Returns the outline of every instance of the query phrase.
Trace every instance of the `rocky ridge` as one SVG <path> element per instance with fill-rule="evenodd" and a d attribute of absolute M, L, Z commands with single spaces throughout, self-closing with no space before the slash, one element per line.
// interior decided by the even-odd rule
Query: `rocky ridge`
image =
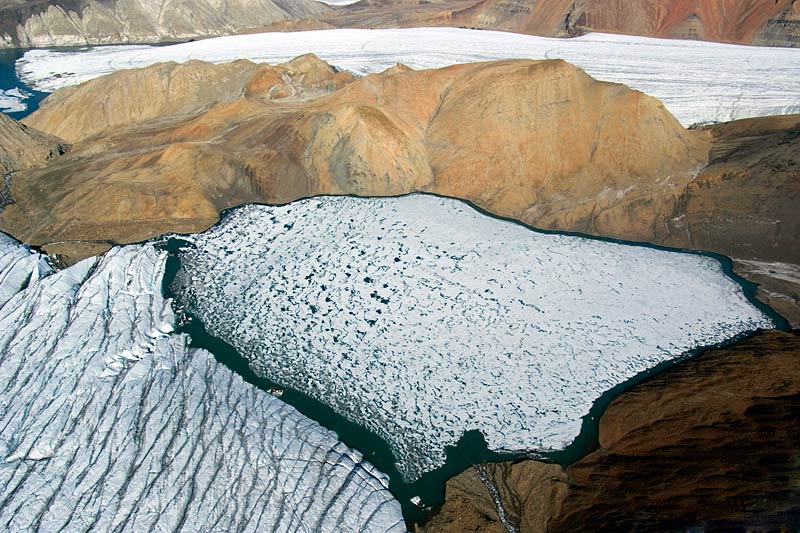
<path fill-rule="evenodd" d="M 625 0 L 555 0 L 544 2 L 528 0 L 363 0 L 351 5 L 331 7 L 314 0 L 225 0 L 220 3 L 204 0 L 199 2 L 158 0 L 154 2 L 139 0 L 1 0 L 0 5 L 0 46 L 38 47 L 92 44 L 165 42 L 256 31 L 296 31 L 335 28 L 391 28 L 433 26 L 469 27 L 559 37 L 568 37 L 592 31 L 648 36 L 776 46 L 797 46 L 800 41 L 797 0 L 662 0 L 632 3 Z"/>
<path fill-rule="evenodd" d="M 673 204 L 662 202 L 668 191 L 681 190 L 704 164 L 708 145 L 705 134 L 684 130 L 658 101 L 621 85 L 599 82 L 564 61 L 504 61 L 421 71 L 401 69 L 361 78 L 328 95 L 310 100 L 299 98 L 263 99 L 277 86 L 252 78 L 244 95 L 241 81 L 231 85 L 231 100 L 210 106 L 202 97 L 194 103 L 200 111 L 187 117 L 183 103 L 166 99 L 180 111 L 152 119 L 148 113 L 139 118 L 140 100 L 124 97 L 158 84 L 165 68 L 177 72 L 188 67 L 156 66 L 90 81 L 45 104 L 25 121 L 77 141 L 74 152 L 40 172 L 24 174 L 15 179 L 12 192 L 17 204 L 2 214 L 2 225 L 28 241 L 40 243 L 90 239 L 132 242 L 168 231 L 198 231 L 216 222 L 221 209 L 249 201 L 286 202 L 314 194 L 387 195 L 422 190 L 469 199 L 494 212 L 546 228 L 588 229 L 645 241 L 654 219 L 629 210 L 638 196 L 655 196 L 653 212 L 671 213 Z M 100 121 L 80 110 L 95 109 L 98 95 L 106 95 Z M 318 63 L 321 79 L 333 80 L 340 75 Z M 69 186 L 49 187 L 52 179 Z M 627 221 L 637 216 L 636 228 Z"/>
<path fill-rule="evenodd" d="M 165 42 L 229 34 L 252 28 L 265 26 L 282 20 L 314 17 L 319 18 L 330 14 L 331 10 L 325 4 L 312 0 L 180 0 L 176 1 L 166 0 L 1 0 L 0 5 L 0 47 L 36 47 L 145 42 Z"/>

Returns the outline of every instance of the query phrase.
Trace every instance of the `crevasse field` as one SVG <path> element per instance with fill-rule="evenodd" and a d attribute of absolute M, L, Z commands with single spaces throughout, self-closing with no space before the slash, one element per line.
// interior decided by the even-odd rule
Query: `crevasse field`
<path fill-rule="evenodd" d="M 441 67 L 458 63 L 515 58 L 549 59 L 561 58 L 582 68 L 597 79 L 622 83 L 659 99 L 685 125 L 758 116 L 800 112 L 800 49 L 741 46 L 695 41 L 668 40 L 596 33 L 572 39 L 556 39 L 500 32 L 449 28 L 417 28 L 372 30 L 344 29 L 290 33 L 271 33 L 223 37 L 169 46 L 110 46 L 87 48 L 76 51 L 30 50 L 17 64 L 18 75 L 34 89 L 51 91 L 122 69 L 147 66 L 158 62 L 196 59 L 215 62 L 249 59 L 258 62 L 279 63 L 311 51 L 337 67 L 361 74 L 379 72 L 400 62 L 417 69 Z"/>
<path fill-rule="evenodd" d="M 305 393 L 382 437 L 392 446 L 399 470 L 409 481 L 445 463 L 445 445 L 455 445 L 466 430 L 481 430 L 490 448 L 500 451 L 562 450 L 579 435 L 582 418 L 601 394 L 640 372 L 699 347 L 721 342 L 745 332 L 772 327 L 772 321 L 747 300 L 739 285 L 725 275 L 719 262 L 712 258 L 570 236 L 545 234 L 483 215 L 460 201 L 424 195 L 393 198 L 320 197 L 278 207 L 248 206 L 237 209 L 206 233 L 187 237 L 174 290 L 189 310 L 203 321 L 209 332 L 236 347 L 260 375 Z"/>
<path fill-rule="evenodd" d="M 0 531 L 295 531 L 405 532 L 400 506 L 387 489 L 387 479 L 328 431 L 271 395 L 248 384 L 205 351 L 188 348 L 186 335 L 171 333 L 176 319 L 160 291 L 166 256 L 149 245 L 116 248 L 101 259 L 90 259 L 55 273 L 42 258 L 0 232 Z"/>

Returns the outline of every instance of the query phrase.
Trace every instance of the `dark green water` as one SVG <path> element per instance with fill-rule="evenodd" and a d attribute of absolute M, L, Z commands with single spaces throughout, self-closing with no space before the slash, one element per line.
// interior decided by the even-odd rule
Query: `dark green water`
<path fill-rule="evenodd" d="M 255 375 L 243 357 L 230 344 L 209 334 L 200 320 L 188 314 L 179 331 L 191 335 L 191 346 L 208 350 L 220 362 L 240 375 L 248 382 L 266 391 L 278 387 L 284 390 L 281 399 L 299 410 L 303 414 L 335 432 L 344 443 L 362 453 L 366 459 L 389 477 L 389 487 L 402 506 L 404 517 L 409 528 L 425 519 L 427 513 L 410 502 L 412 496 L 419 496 L 428 507 L 436 507 L 444 501 L 445 482 L 472 465 L 487 462 L 509 461 L 524 458 L 536 458 L 554 462 L 565 466 L 571 464 L 597 448 L 599 420 L 605 410 L 618 395 L 654 375 L 708 349 L 725 346 L 746 338 L 750 334 L 744 334 L 721 343 L 700 348 L 673 360 L 664 362 L 635 376 L 611 389 L 598 398 L 583 420 L 580 434 L 565 450 L 547 453 L 497 453 L 488 449 L 482 434 L 476 430 L 465 434 L 456 446 L 446 447 L 447 458 L 444 466 L 423 476 L 413 483 L 406 483 L 394 465 L 394 457 L 388 444 L 375 434 L 349 421 L 325 405 L 299 392 Z M 652 245 L 593 237 L 575 233 L 542 231 L 510 219 L 496 216 L 465 202 L 485 215 L 518 224 L 541 233 L 569 235 L 603 241 L 713 257 L 721 263 L 726 274 L 739 283 L 748 299 L 772 319 L 778 329 L 790 329 L 787 321 L 772 309 L 755 299 L 756 285 L 741 278 L 733 272 L 732 262 L 726 257 L 710 253 L 671 249 Z M 165 295 L 180 303 L 170 286 L 180 267 L 178 251 L 190 243 L 175 237 L 156 241 L 158 246 L 170 253 L 163 288 Z M 234 208 L 222 213 L 221 220 L 230 212 L 238 208 Z"/>

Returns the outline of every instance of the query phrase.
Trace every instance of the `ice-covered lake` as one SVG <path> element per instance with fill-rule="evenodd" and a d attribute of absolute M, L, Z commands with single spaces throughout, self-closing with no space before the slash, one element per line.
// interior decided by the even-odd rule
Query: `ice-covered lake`
<path fill-rule="evenodd" d="M 409 480 L 445 464 L 445 446 L 456 444 L 465 432 L 479 429 L 491 449 L 512 452 L 562 450 L 580 434 L 582 418 L 601 394 L 635 375 L 696 348 L 722 342 L 743 333 L 772 326 L 772 321 L 748 300 L 739 284 L 724 274 L 721 263 L 709 257 L 562 235 L 546 234 L 484 215 L 460 201 L 424 195 L 393 198 L 320 197 L 277 207 L 247 206 L 234 210 L 221 223 L 205 233 L 187 237 L 173 291 L 210 332 L 238 349 L 258 374 L 311 396 L 381 437 L 392 446 L 401 473 Z"/>
<path fill-rule="evenodd" d="M 514 58 L 561 58 L 584 69 L 597 79 L 623 83 L 662 100 L 670 111 L 686 126 L 700 122 L 721 121 L 757 116 L 800 112 L 800 49 L 743 46 L 694 41 L 669 40 L 595 33 L 572 39 L 557 39 L 501 32 L 450 28 L 416 28 L 412 29 L 344 29 L 287 33 L 271 33 L 223 37 L 169 46 L 107 46 L 68 51 L 31 50 L 16 64 L 20 77 L 32 87 L 48 92 L 122 69 L 141 67 L 164 61 L 184 62 L 190 59 L 223 62 L 244 58 L 259 62 L 279 63 L 310 51 L 338 67 L 360 74 L 378 72 L 400 62 L 417 69 L 441 67 L 458 63 Z"/>

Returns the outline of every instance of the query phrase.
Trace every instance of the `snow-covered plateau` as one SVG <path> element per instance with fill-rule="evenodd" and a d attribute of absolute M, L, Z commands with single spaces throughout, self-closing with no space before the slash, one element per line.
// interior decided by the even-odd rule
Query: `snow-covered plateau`
<path fill-rule="evenodd" d="M 424 194 L 393 198 L 318 197 L 282 206 L 245 206 L 232 211 L 219 224 L 203 234 L 184 237 L 189 243 L 179 252 L 181 265 L 172 290 L 209 332 L 234 346 L 260 375 L 307 394 L 378 435 L 392 446 L 400 471 L 409 481 L 445 462 L 445 446 L 455 444 L 467 430 L 481 430 L 490 449 L 508 451 L 562 450 L 579 434 L 583 417 L 602 393 L 645 370 L 697 348 L 725 341 L 745 332 L 771 327 L 773 321 L 752 304 L 715 258 L 564 235 L 545 234 L 479 213 L 464 202 Z"/>
<path fill-rule="evenodd" d="M 94 47 L 74 51 L 30 50 L 17 63 L 18 74 L 30 87 L 48 92 L 122 69 L 141 67 L 164 61 L 184 62 L 194 58 L 217 63 L 241 59 L 278 64 L 310 51 L 332 64 L 359 74 L 379 72 L 400 62 L 417 69 L 441 67 L 458 63 L 514 58 L 550 59 L 561 58 L 582 68 L 597 79 L 622 83 L 660 99 L 684 125 L 768 115 L 800 113 L 800 49 L 741 46 L 695 41 L 670 40 L 595 33 L 572 39 L 556 39 L 502 32 L 449 28 L 417 28 L 413 29 L 346 29 L 285 33 L 270 33 L 222 37 L 162 47 L 134 45 Z"/>
<path fill-rule="evenodd" d="M 387 479 L 328 431 L 273 396 L 250 385 L 218 362 L 206 351 L 187 348 L 187 336 L 172 332 L 175 319 L 169 302 L 160 293 L 167 255 L 146 244 L 114 249 L 101 259 L 90 259 L 55 273 L 40 256 L 0 233 L 0 531 L 405 531 L 399 504 L 387 490 Z"/>

